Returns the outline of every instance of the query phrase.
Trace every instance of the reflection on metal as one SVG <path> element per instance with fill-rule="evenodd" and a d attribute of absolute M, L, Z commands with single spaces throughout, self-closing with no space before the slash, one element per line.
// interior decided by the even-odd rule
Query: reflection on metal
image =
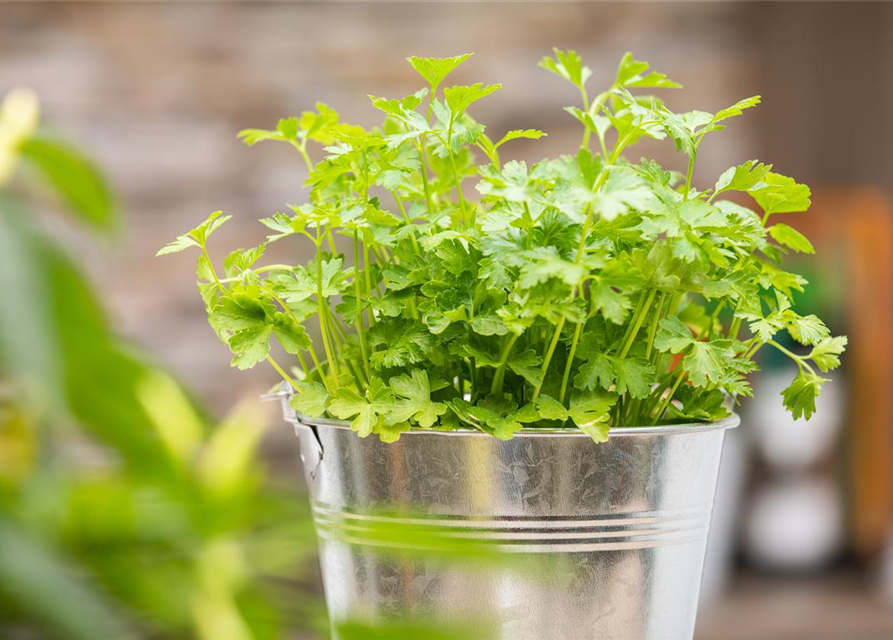
<path fill-rule="evenodd" d="M 684 640 L 692 635 L 711 510 L 725 429 L 738 425 L 737 416 L 713 425 L 614 429 L 609 443 L 599 445 L 578 431 L 528 429 L 506 442 L 472 431 L 450 432 L 410 431 L 395 444 L 382 444 L 375 438 L 360 439 L 343 424 L 323 420 L 303 421 L 285 404 L 286 418 L 297 427 L 317 531 L 326 598 L 332 620 L 438 622 L 481 621 L 477 637 L 498 640 Z M 535 560 L 535 566 L 512 559 Z"/>

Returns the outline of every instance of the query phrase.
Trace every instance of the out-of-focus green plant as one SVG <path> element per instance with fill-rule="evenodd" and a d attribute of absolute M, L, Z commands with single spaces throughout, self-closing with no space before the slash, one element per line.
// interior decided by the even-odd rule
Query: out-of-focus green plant
<path fill-rule="evenodd" d="M 216 428 L 179 385 L 113 333 L 89 284 L 78 267 L 50 233 L 55 218 L 48 216 L 38 224 L 37 210 L 48 203 L 101 235 L 113 231 L 120 221 L 113 198 L 102 177 L 82 154 L 39 129 L 39 100 L 28 90 L 15 90 L 0 104 L 0 513 L 0 637 L 111 640 L 122 638 L 194 638 L 202 640 L 258 640 L 284 637 L 283 629 L 312 625 L 316 611 L 295 580 L 312 545 L 308 519 L 293 494 L 271 487 L 256 456 L 264 419 L 255 407 L 240 406 Z"/>

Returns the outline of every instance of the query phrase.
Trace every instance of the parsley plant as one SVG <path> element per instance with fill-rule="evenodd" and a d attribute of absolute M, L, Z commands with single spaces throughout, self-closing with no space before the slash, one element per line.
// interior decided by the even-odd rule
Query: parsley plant
<path fill-rule="evenodd" d="M 507 439 L 523 427 L 573 425 L 602 442 L 611 426 L 713 421 L 728 415 L 725 398 L 751 395 L 746 376 L 757 369 L 753 356 L 766 345 L 791 357 L 800 371 L 782 397 L 793 416 L 810 418 L 824 379 L 819 373 L 837 367 L 847 338 L 833 336 L 818 317 L 794 312 L 792 297 L 807 281 L 780 266 L 787 251 L 814 253 L 809 240 L 772 216 L 808 210 L 810 189 L 752 159 L 726 170 L 703 192 L 692 185 L 698 150 L 706 135 L 723 131 L 726 121 L 759 104 L 759 97 L 750 97 L 718 112 L 674 113 L 659 99 L 640 90 L 679 88 L 678 84 L 626 53 L 609 88 L 593 97 L 586 86 L 592 72 L 574 51 L 556 51 L 539 65 L 569 82 L 578 90 L 581 104 L 565 109 L 584 128 L 577 152 L 532 164 L 502 159 L 503 147 L 520 138 L 537 139 L 547 134 L 534 129 L 490 133 L 469 114 L 475 103 L 498 91 L 501 85 L 442 86 L 450 73 L 471 56 L 407 59 L 428 86 L 398 100 L 370 96 L 372 106 L 385 114 L 382 127 L 369 130 L 343 122 L 329 105 L 279 122 L 275 130 L 245 130 L 239 134 L 249 146 L 269 139 L 283 142 L 297 149 L 309 171 L 307 202 L 261 221 L 271 232 L 265 244 L 229 254 L 218 272 L 206 248 L 209 237 L 229 218 L 217 213 L 161 250 L 161 254 L 197 247 L 199 288 L 213 328 L 234 354 L 232 364 L 244 370 L 266 361 L 294 388 L 293 407 L 302 414 L 349 420 L 358 434 L 393 441 L 410 428 L 473 428 Z M 685 176 L 668 171 L 649 158 L 632 163 L 624 155 L 642 138 L 669 139 L 687 159 Z M 311 243 L 315 256 L 307 265 L 257 265 L 267 244 L 287 238 Z M 271 340 L 300 363 L 290 373 L 271 356 Z M 810 349 L 798 355 L 774 339 L 781 330 Z M 755 210 L 720 197 L 732 191 L 749 194 Z"/>

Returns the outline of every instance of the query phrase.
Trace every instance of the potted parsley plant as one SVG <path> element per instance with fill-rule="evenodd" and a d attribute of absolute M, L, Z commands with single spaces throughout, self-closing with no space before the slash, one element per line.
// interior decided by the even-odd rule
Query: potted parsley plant
<path fill-rule="evenodd" d="M 565 110 L 582 126 L 579 148 L 532 164 L 504 158 L 513 140 L 545 137 L 538 129 L 492 132 L 471 116 L 475 104 L 497 92 L 501 85 L 445 85 L 448 75 L 471 56 L 407 59 L 426 86 L 404 98 L 369 97 L 384 117 L 380 128 L 368 129 L 346 123 L 327 105 L 278 122 L 276 129 L 240 132 L 247 145 L 276 140 L 294 147 L 307 167 L 307 200 L 260 221 L 270 230 L 264 244 L 230 253 L 220 265 L 208 253 L 208 239 L 229 218 L 218 212 L 158 253 L 198 249 L 198 285 L 212 326 L 241 370 L 267 362 L 288 387 L 288 417 L 298 428 L 318 531 L 326 592 L 333 623 L 361 612 L 366 618 L 487 614 L 493 638 L 584 638 L 595 627 L 606 637 L 690 637 L 723 430 L 738 423 L 728 405 L 752 392 L 747 379 L 760 349 L 774 349 L 792 359 L 799 370 L 781 399 L 795 417 L 811 417 L 827 370 L 837 367 L 847 339 L 833 336 L 817 316 L 797 314 L 793 297 L 807 282 L 782 266 L 788 252 L 814 253 L 809 240 L 777 218 L 809 209 L 810 189 L 752 159 L 711 177 L 695 172 L 699 146 L 761 100 L 753 96 L 716 112 L 677 113 L 648 92 L 681 86 L 627 53 L 605 90 L 593 95 L 587 86 L 591 73 L 574 51 L 556 51 L 539 65 L 573 85 L 581 100 Z M 505 580 L 498 570 L 466 580 L 376 551 L 382 541 L 375 528 L 408 524 L 505 548 L 553 555 L 576 578 L 544 597 L 541 585 Z M 630 149 L 642 139 L 670 140 L 684 160 L 679 174 L 647 158 L 633 162 Z M 303 242 L 313 255 L 306 264 L 261 264 L 266 246 L 279 241 Z M 805 348 L 795 353 L 775 337 L 783 331 Z"/>

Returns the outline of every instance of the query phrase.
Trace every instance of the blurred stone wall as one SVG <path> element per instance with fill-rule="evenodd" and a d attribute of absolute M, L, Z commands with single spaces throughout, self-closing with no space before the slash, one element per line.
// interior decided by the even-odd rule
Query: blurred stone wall
<path fill-rule="evenodd" d="M 578 124 L 561 109 L 577 100 L 572 88 L 535 65 L 554 46 L 577 49 L 594 71 L 592 88 L 609 80 L 623 51 L 631 50 L 686 86 L 684 92 L 668 97 L 673 108 L 716 110 L 757 91 L 759 82 L 742 23 L 740 6 L 723 3 L 665 4 L 290 4 L 52 4 L 0 4 L 0 94 L 17 85 L 29 85 L 41 93 L 47 122 L 88 147 L 109 173 L 126 207 L 127 225 L 117 243 L 90 254 L 90 266 L 120 329 L 173 368 L 221 413 L 241 395 L 259 393 L 276 379 L 264 367 L 245 374 L 228 368 L 229 354 L 208 329 L 192 277 L 195 256 L 185 253 L 163 259 L 153 258 L 157 248 L 219 208 L 236 217 L 212 242 L 219 257 L 235 247 L 258 244 L 265 234 L 256 220 L 303 198 L 301 159 L 283 145 L 264 144 L 248 149 L 235 136 L 244 127 L 273 127 L 277 118 L 296 114 L 321 100 L 341 110 L 346 119 L 370 126 L 377 118 L 365 95 L 403 96 L 421 85 L 403 58 L 408 55 L 449 55 L 473 50 L 477 55 L 456 73 L 456 82 L 502 82 L 504 90 L 475 106 L 474 113 L 495 135 L 512 128 L 540 128 L 550 136 L 537 142 L 516 142 L 505 154 L 528 160 L 574 150 L 580 135 Z M 753 118 L 744 118 L 730 126 L 720 145 L 706 143 L 694 179 L 704 188 L 727 166 L 751 157 L 763 157 Z M 279 243 L 270 257 L 275 260 L 305 260 L 305 246 Z M 668 166 L 681 167 L 668 142 L 650 149 Z"/>

